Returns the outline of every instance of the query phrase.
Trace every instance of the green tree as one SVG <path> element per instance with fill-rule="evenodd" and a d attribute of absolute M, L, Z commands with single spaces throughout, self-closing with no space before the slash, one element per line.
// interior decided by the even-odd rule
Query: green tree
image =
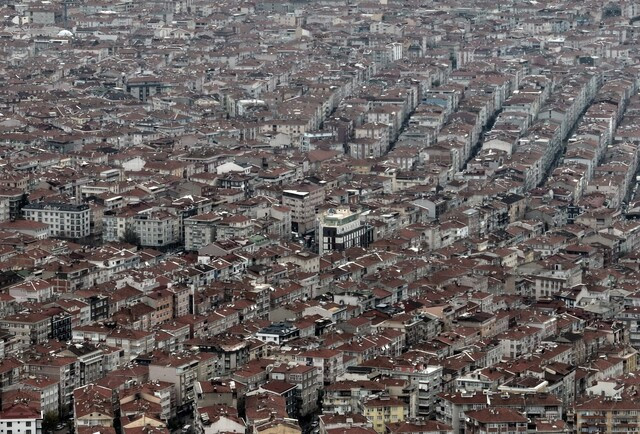
<path fill-rule="evenodd" d="M 59 417 L 57 412 L 52 411 L 48 411 L 44 416 L 42 424 L 42 429 L 44 434 L 50 433 L 54 432 L 56 427 L 59 422 Z"/>

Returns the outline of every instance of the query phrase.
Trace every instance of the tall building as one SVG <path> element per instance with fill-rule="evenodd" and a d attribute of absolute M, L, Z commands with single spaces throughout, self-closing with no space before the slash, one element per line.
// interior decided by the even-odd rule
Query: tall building
<path fill-rule="evenodd" d="M 360 211 L 353 211 L 348 207 L 342 207 L 335 209 L 332 208 L 318 216 L 318 233 L 319 255 L 327 251 L 336 250 L 340 251 L 353 247 L 367 247 L 373 240 L 373 228 L 362 221 L 361 215 Z"/>
<path fill-rule="evenodd" d="M 90 207 L 85 204 L 76 205 L 67 203 L 45 202 L 29 204 L 22 208 L 25 219 L 48 224 L 50 229 L 51 236 L 56 237 L 78 239 L 86 237 L 90 235 Z"/>
<path fill-rule="evenodd" d="M 316 209 L 324 203 L 325 194 L 324 187 L 309 183 L 304 183 L 284 190 L 282 200 L 284 205 L 291 208 L 291 231 L 303 235 L 311 232 L 315 230 Z"/>

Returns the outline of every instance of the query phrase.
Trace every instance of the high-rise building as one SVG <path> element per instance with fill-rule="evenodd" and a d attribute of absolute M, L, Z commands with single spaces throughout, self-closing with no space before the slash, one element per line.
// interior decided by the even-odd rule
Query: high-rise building
<path fill-rule="evenodd" d="M 325 195 L 324 187 L 310 183 L 304 183 L 284 190 L 282 200 L 284 205 L 291 208 L 291 231 L 295 232 L 301 235 L 311 232 L 315 229 L 316 209 L 324 203 Z"/>

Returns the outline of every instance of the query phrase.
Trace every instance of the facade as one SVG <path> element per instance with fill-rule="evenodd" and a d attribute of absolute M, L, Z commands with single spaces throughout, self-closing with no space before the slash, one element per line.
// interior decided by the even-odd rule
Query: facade
<path fill-rule="evenodd" d="M 381 397 L 365 401 L 363 404 L 364 409 L 363 414 L 372 421 L 374 430 L 379 434 L 383 434 L 386 433 L 386 424 L 395 423 L 404 421 L 407 416 L 407 407 L 405 402 L 389 396 L 381 396 Z"/>
<path fill-rule="evenodd" d="M 24 404 L 20 403 L 11 405 L 7 408 L 3 408 L 0 412 L 0 432 L 7 434 L 15 433 L 26 434 L 42 434 L 42 428 L 43 414 Z"/>
<path fill-rule="evenodd" d="M 315 230 L 315 226 L 316 212 L 317 208 L 323 204 L 325 196 L 324 188 L 310 183 L 303 184 L 284 189 L 282 199 L 283 205 L 291 209 L 291 231 L 301 235 L 306 234 Z"/>
<path fill-rule="evenodd" d="M 78 239 L 84 238 L 90 235 L 90 207 L 84 204 L 78 205 L 52 202 L 50 203 L 45 202 L 26 205 L 22 209 L 25 219 L 47 224 L 49 227 L 50 236 L 63 238 Z"/>
<path fill-rule="evenodd" d="M 583 399 L 577 403 L 575 409 L 575 414 L 576 420 L 575 431 L 580 433 L 587 432 L 604 432 L 608 433 L 619 432 L 631 432 L 640 422 L 640 403 L 634 399 L 625 399 L 619 396 L 596 396 Z"/>
<path fill-rule="evenodd" d="M 149 247 L 164 247 L 177 244 L 180 240 L 180 230 L 178 217 L 170 212 L 162 210 L 158 210 L 136 215 L 133 219 L 133 230 L 137 236 L 140 244 Z"/>
<path fill-rule="evenodd" d="M 318 233 L 317 237 L 320 254 L 334 250 L 341 251 L 353 247 L 361 247 L 366 248 L 373 240 L 373 228 L 362 221 L 361 214 L 359 211 L 353 212 L 347 206 L 336 209 L 331 208 L 318 216 Z"/>
<path fill-rule="evenodd" d="M 184 220 L 185 236 L 185 249 L 189 251 L 196 251 L 212 243 L 217 240 L 217 222 L 222 218 L 217 214 L 210 213 L 194 216 Z"/>
<path fill-rule="evenodd" d="M 149 364 L 149 379 L 153 381 L 157 380 L 174 384 L 176 391 L 176 403 L 178 407 L 186 405 L 193 401 L 195 397 L 195 383 L 198 378 L 198 369 L 199 361 L 191 357 L 182 357 L 175 355 L 169 355 L 158 352 L 154 352 Z"/>
<path fill-rule="evenodd" d="M 51 318 L 41 313 L 30 313 L 11 316 L 8 316 L 0 320 L 0 326 L 16 336 L 23 348 L 27 348 L 32 345 L 44 343 L 50 338 L 51 332 Z"/>

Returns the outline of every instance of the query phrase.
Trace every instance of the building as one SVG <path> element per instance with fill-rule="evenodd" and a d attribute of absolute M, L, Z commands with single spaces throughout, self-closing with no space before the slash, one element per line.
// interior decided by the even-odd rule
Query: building
<path fill-rule="evenodd" d="M 191 217 L 184 220 L 185 240 L 185 250 L 190 251 L 196 251 L 216 241 L 216 232 L 217 222 L 223 218 L 218 213 L 208 213 Z"/>
<path fill-rule="evenodd" d="M 31 279 L 33 280 L 24 281 L 9 288 L 9 294 L 18 302 L 24 303 L 25 302 L 42 302 L 52 300 L 54 293 L 54 286 L 48 281 L 40 279 Z"/>
<path fill-rule="evenodd" d="M 245 422 L 237 414 L 237 410 L 233 407 L 221 405 L 222 406 L 199 406 L 196 410 L 196 416 L 195 422 L 198 432 L 205 434 L 229 433 L 244 434 L 247 430 Z"/>
<path fill-rule="evenodd" d="M 279 345 L 284 343 L 299 336 L 300 330 L 292 324 L 282 322 L 284 323 L 275 323 L 265 327 L 256 333 L 256 338 L 264 342 Z"/>
<path fill-rule="evenodd" d="M 576 432 L 604 432 L 608 433 L 619 432 L 629 432 L 640 424 L 640 402 L 635 397 L 625 396 L 624 397 L 618 396 L 611 397 L 605 396 L 595 396 L 583 399 L 576 403 L 575 408 L 575 416 L 576 424 L 574 428 Z M 625 431 L 627 427 L 630 431 Z"/>
<path fill-rule="evenodd" d="M 45 239 L 49 237 L 49 225 L 35 221 L 29 220 L 14 220 L 10 221 L 6 221 L 0 224 L 0 229 L 2 230 L 13 231 L 27 235 L 32 236 L 37 239 Z"/>
<path fill-rule="evenodd" d="M 90 343 L 76 343 L 68 346 L 66 353 L 67 353 L 78 358 L 78 364 L 79 372 L 75 373 L 80 377 L 80 384 L 88 384 L 96 382 L 101 378 L 102 378 L 105 372 L 103 365 L 103 361 L 104 355 L 103 351 Z"/>
<path fill-rule="evenodd" d="M 50 338 L 51 330 L 51 318 L 41 313 L 33 312 L 32 313 L 13 315 L 0 319 L 0 327 L 8 331 L 18 338 L 23 348 L 27 348 L 32 345 L 46 342 Z"/>
<path fill-rule="evenodd" d="M 51 378 L 43 376 L 38 377 L 32 376 L 33 377 L 24 379 L 16 386 L 21 390 L 26 390 L 31 391 L 39 395 L 40 399 L 40 408 L 43 414 L 43 415 L 52 412 L 59 412 L 59 382 Z"/>
<path fill-rule="evenodd" d="M 343 361 L 343 353 L 333 349 L 306 350 L 296 356 L 296 361 L 300 363 L 318 368 L 319 382 L 322 385 L 330 384 L 335 382 L 339 376 L 343 375 L 345 371 L 345 367 Z"/>
<path fill-rule="evenodd" d="M 336 209 L 331 208 L 318 216 L 318 233 L 317 238 L 320 254 L 334 250 L 341 251 L 353 247 L 367 247 L 373 240 L 373 228 L 362 221 L 360 211 L 353 211 L 347 207 L 341 207 Z"/>
<path fill-rule="evenodd" d="M 176 404 L 178 408 L 189 404 L 195 400 L 195 383 L 198 378 L 198 369 L 199 361 L 197 358 L 187 355 L 173 355 L 156 351 L 151 354 L 149 361 L 149 379 L 152 381 L 161 381 L 174 384 L 176 391 Z"/>
<path fill-rule="evenodd" d="M 213 353 L 221 360 L 221 365 L 220 370 L 222 375 L 227 375 L 246 364 L 249 360 L 250 348 L 250 344 L 247 340 L 243 340 L 233 336 L 218 336 L 207 339 L 200 339 L 192 340 L 198 347 L 200 352 Z"/>
<path fill-rule="evenodd" d="M 174 245 L 180 242 L 181 237 L 178 217 L 170 212 L 165 210 L 157 210 L 149 212 L 138 214 L 133 217 L 133 229 L 138 238 L 140 245 L 148 247 L 164 247 Z"/>
<path fill-rule="evenodd" d="M 399 399 L 383 395 L 380 397 L 368 400 L 363 403 L 364 409 L 363 414 L 372 421 L 374 430 L 380 434 L 386 433 L 386 425 L 392 423 L 403 422 L 407 416 L 407 404 Z"/>
<path fill-rule="evenodd" d="M 250 394 L 265 392 L 282 397 L 285 403 L 285 410 L 287 415 L 292 418 L 298 417 L 298 400 L 296 390 L 296 386 L 286 381 L 280 380 L 271 380 L 266 383 L 261 385 L 259 388 L 254 391 L 248 392 Z"/>
<path fill-rule="evenodd" d="M 286 364 L 282 364 L 278 366 L 274 366 L 270 374 L 270 379 L 284 381 L 295 386 L 296 410 L 296 415 L 303 416 L 310 414 L 317 409 L 318 393 L 320 385 L 318 378 L 317 368 L 310 366 L 300 365 L 296 364 L 292 366 Z"/>
<path fill-rule="evenodd" d="M 629 342 L 634 348 L 639 349 L 640 347 L 640 307 L 634 306 L 628 307 L 618 314 L 617 319 L 621 321 L 625 324 L 625 327 L 629 334 Z"/>
<path fill-rule="evenodd" d="M 113 427 L 116 416 L 117 402 L 117 395 L 116 391 L 109 388 L 93 384 L 90 384 L 74 390 L 73 394 L 74 410 L 74 423 L 76 431 L 81 427 Z"/>
<path fill-rule="evenodd" d="M 507 408 L 484 408 L 486 409 L 466 411 L 466 433 L 473 434 L 505 433 L 508 434 L 526 433 L 528 420 L 524 415 L 515 410 Z"/>
<path fill-rule="evenodd" d="M 57 356 L 34 356 L 25 362 L 25 367 L 29 375 L 43 375 L 58 382 L 59 399 L 61 414 L 65 415 L 72 411 L 73 395 L 74 390 L 81 385 L 80 376 L 75 374 L 79 373 L 79 363 L 76 357 Z"/>
<path fill-rule="evenodd" d="M 442 375 L 443 368 L 440 366 L 429 365 L 423 369 L 414 373 L 410 377 L 413 382 L 417 382 L 418 390 L 418 405 L 417 414 L 421 416 L 431 416 L 435 413 L 438 398 L 438 394 L 442 391 Z"/>
<path fill-rule="evenodd" d="M 49 232 L 51 236 L 55 237 L 75 239 L 80 239 L 90 235 L 90 207 L 85 204 L 76 205 L 67 203 L 49 202 L 28 204 L 22 208 L 25 219 L 43 223 L 49 225 Z"/>
<path fill-rule="evenodd" d="M 315 229 L 316 210 L 324 203 L 325 194 L 324 187 L 309 183 L 303 183 L 284 190 L 282 196 L 283 205 L 291 208 L 291 231 L 296 233 L 301 236 L 314 231 Z"/>
<path fill-rule="evenodd" d="M 0 412 L 0 432 L 7 434 L 42 434 L 42 427 L 43 415 L 41 411 L 37 411 L 26 403 L 19 402 L 3 409 Z"/>
<path fill-rule="evenodd" d="M 431 420 L 422 420 L 415 422 L 401 422 L 389 424 L 387 426 L 387 430 L 388 434 L 454 434 L 452 427 L 437 421 Z"/>
<path fill-rule="evenodd" d="M 131 387 L 127 387 L 119 392 L 119 400 L 120 412 L 122 417 L 133 417 L 146 414 L 165 422 L 176 415 L 175 389 L 172 383 L 157 381 L 134 385 Z"/>
<path fill-rule="evenodd" d="M 154 208 L 152 206 L 144 203 L 140 203 L 133 206 L 129 206 L 121 208 L 117 208 L 103 212 L 103 241 L 108 242 L 113 242 L 120 241 L 126 238 L 127 234 L 134 230 L 134 217 L 147 212 Z"/>

